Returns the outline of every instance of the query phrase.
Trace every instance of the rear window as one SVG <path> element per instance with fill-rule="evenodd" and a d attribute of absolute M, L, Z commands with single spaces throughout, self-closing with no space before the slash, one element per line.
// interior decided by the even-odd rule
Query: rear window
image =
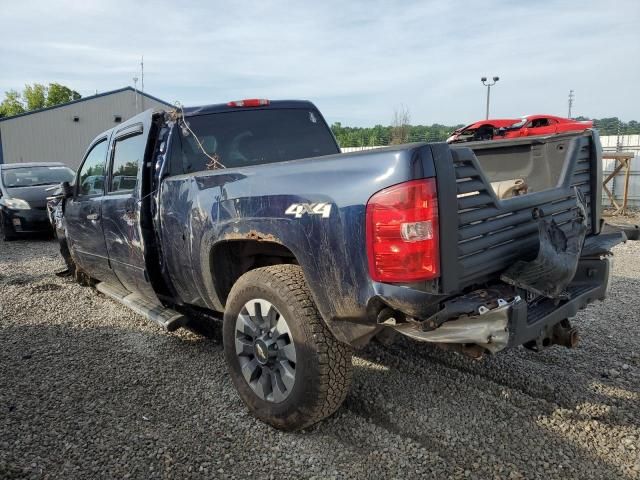
<path fill-rule="evenodd" d="M 3 185 L 7 188 L 25 187 L 57 184 L 65 181 L 72 182 L 74 178 L 74 172 L 69 168 L 62 166 L 34 166 L 28 167 L 9 168 L 2 170 L 2 179 Z"/>
<path fill-rule="evenodd" d="M 126 193 L 136 189 L 138 171 L 142 162 L 142 157 L 145 150 L 145 142 L 146 138 L 141 134 L 127 136 L 123 138 L 117 139 L 115 143 L 112 164 L 110 192 Z"/>
<path fill-rule="evenodd" d="M 206 152 L 228 168 L 256 165 L 340 153 L 328 127 L 315 109 L 268 109 L 256 110 L 252 109 L 190 117 L 186 118 L 189 126 L 197 136 Z M 211 169 L 213 163 L 211 159 L 204 155 L 192 135 L 184 129 L 179 129 L 172 153 L 172 171 L 176 173 L 187 173 Z"/>

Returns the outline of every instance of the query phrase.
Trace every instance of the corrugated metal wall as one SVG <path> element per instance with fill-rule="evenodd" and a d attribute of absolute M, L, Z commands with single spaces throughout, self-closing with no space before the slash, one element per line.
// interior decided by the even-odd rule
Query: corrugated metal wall
<path fill-rule="evenodd" d="M 604 151 L 617 151 L 634 152 L 635 156 L 631 162 L 631 172 L 629 181 L 628 206 L 636 208 L 640 207 L 640 135 L 625 135 L 617 136 L 602 136 L 601 141 Z M 613 180 L 613 189 L 609 183 L 609 186 L 619 204 L 622 201 L 624 188 L 624 171 L 618 174 Z M 615 160 L 603 160 L 604 177 L 608 176 L 614 169 L 616 164 Z M 610 206 L 609 200 L 603 190 L 603 206 Z"/>
<path fill-rule="evenodd" d="M 124 90 L 112 94 L 101 96 L 40 112 L 5 120 L 0 123 L 0 135 L 2 146 L 4 163 L 37 162 L 60 161 L 72 168 L 77 169 L 89 143 L 100 133 L 117 125 L 114 116 L 121 116 L 123 121 L 146 109 L 167 106 L 153 99 L 138 94 L 138 111 L 136 111 L 136 99 L 134 90 Z M 74 122 L 73 117 L 78 116 L 78 121 Z"/>

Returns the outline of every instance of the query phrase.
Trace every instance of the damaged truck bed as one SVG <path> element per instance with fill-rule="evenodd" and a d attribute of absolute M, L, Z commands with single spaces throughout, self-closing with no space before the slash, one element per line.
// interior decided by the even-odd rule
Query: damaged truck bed
<path fill-rule="evenodd" d="M 349 389 L 351 349 L 394 332 L 476 356 L 521 345 L 537 350 L 555 344 L 573 347 L 579 335 L 570 320 L 580 308 L 605 297 L 609 280 L 611 248 L 625 237 L 615 229 L 601 234 L 601 149 L 596 131 L 451 146 L 444 143 L 418 143 L 342 155 L 320 112 L 310 102 L 251 100 L 174 111 L 146 112 L 98 136 L 91 145 L 73 185 L 64 185 L 55 216 L 63 253 L 75 277 L 89 283 L 101 282 L 98 288 L 173 330 L 193 318 L 224 316 L 223 337 L 230 374 L 243 400 L 257 417 L 279 428 L 298 429 L 320 420 L 337 409 Z"/>
<path fill-rule="evenodd" d="M 441 244 L 442 268 L 438 293 L 454 294 L 438 303 L 433 312 L 418 312 L 410 317 L 392 314 L 386 322 L 402 333 L 418 340 L 441 343 L 474 356 L 520 345 L 536 350 L 555 344 L 574 348 L 578 340 L 577 329 L 571 326 L 569 319 L 588 303 L 605 298 L 609 280 L 611 248 L 625 239 L 624 233 L 615 229 L 601 234 L 603 224 L 600 211 L 601 177 L 600 146 L 596 132 L 591 131 L 578 135 L 562 135 L 526 140 L 472 143 L 445 153 L 443 162 L 435 157 L 441 213 L 440 232 L 442 237 L 457 240 Z M 457 207 L 445 210 L 441 202 Z M 450 188 L 451 178 L 455 178 L 455 189 Z"/>

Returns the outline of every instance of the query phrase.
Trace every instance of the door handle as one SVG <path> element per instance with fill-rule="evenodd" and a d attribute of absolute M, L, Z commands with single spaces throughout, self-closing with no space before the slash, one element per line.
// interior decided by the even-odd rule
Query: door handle
<path fill-rule="evenodd" d="M 87 215 L 87 217 L 86 217 L 88 220 L 95 221 L 99 219 L 99 214 L 97 213 L 94 213 Z"/>

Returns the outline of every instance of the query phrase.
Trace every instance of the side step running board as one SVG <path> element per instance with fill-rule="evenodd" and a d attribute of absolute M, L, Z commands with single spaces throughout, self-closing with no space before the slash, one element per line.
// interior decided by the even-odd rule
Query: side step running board
<path fill-rule="evenodd" d="M 187 317 L 180 313 L 172 309 L 163 306 L 157 302 L 135 293 L 132 293 L 119 287 L 108 284 L 104 282 L 100 282 L 95 287 L 98 291 L 128 307 L 132 310 L 148 319 L 153 321 L 168 331 L 173 331 L 185 325 L 187 321 Z"/>

